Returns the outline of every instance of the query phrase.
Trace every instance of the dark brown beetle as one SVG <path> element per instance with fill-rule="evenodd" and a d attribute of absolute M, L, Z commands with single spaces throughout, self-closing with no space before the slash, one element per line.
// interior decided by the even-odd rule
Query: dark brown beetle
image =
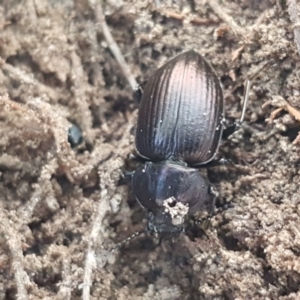
<path fill-rule="evenodd" d="M 201 55 L 194 51 L 189 51 L 179 55 L 157 70 L 147 83 L 141 98 L 135 140 L 138 155 L 146 161 L 144 165 L 135 171 L 132 178 L 133 191 L 138 202 L 149 211 L 148 229 L 158 233 L 177 233 L 183 231 L 184 214 L 192 214 L 204 208 L 205 203 L 209 203 L 213 208 L 216 195 L 208 182 L 203 179 L 196 168 L 214 165 L 219 162 L 213 160 L 218 150 L 221 138 L 229 135 L 239 128 L 244 118 L 247 97 L 245 98 L 243 110 L 241 119 L 223 131 L 224 123 L 224 101 L 222 89 L 218 76 L 209 64 Z M 246 88 L 249 92 L 249 84 Z"/>

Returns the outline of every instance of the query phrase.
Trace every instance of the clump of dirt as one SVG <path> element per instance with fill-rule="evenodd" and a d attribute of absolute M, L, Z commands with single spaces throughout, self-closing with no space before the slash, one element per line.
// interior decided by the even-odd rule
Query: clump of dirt
<path fill-rule="evenodd" d="M 223 142 L 218 155 L 231 160 L 234 164 L 207 170 L 207 177 L 220 193 L 217 206 L 227 202 L 233 203 L 228 210 L 212 218 L 208 229 L 193 231 L 175 241 L 163 240 L 160 245 L 151 235 L 144 235 L 132 240 L 117 251 L 108 254 L 107 250 L 137 231 L 145 228 L 145 212 L 133 198 L 127 185 L 122 182 L 122 170 L 130 165 L 127 158 L 134 148 L 134 127 L 138 105 L 133 99 L 131 87 L 112 52 L 98 11 L 90 4 L 94 1 L 17 0 L 4 2 L 0 8 L 0 82 L 0 231 L 0 299 L 296 299 L 300 298 L 300 199 L 299 144 L 296 139 L 300 129 L 298 117 L 289 107 L 300 109 L 299 95 L 300 61 L 294 38 L 295 27 L 290 18 L 292 7 L 283 1 L 193 1 L 106 1 L 102 7 L 108 27 L 123 55 L 133 76 L 141 84 L 159 67 L 175 55 L 190 49 L 196 49 L 213 65 L 224 87 L 227 119 L 231 122 L 239 118 L 246 79 L 261 68 L 252 85 L 245 123 L 229 140 Z M 68 130 L 73 125 L 79 126 L 84 142 L 71 148 L 68 142 Z M 272 112 L 283 104 L 278 99 L 289 102 L 266 122 Z"/>

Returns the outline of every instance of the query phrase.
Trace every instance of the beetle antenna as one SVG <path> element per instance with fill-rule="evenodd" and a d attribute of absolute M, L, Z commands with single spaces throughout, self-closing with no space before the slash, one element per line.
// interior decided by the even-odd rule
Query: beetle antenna
<path fill-rule="evenodd" d="M 243 104 L 241 116 L 239 120 L 235 122 L 224 130 L 222 135 L 222 139 L 226 139 L 227 138 L 236 131 L 241 128 L 242 123 L 243 123 L 246 112 L 247 105 L 249 97 L 249 95 L 251 84 L 251 79 L 247 79 L 246 84 L 246 91 L 245 89 Z"/>
<path fill-rule="evenodd" d="M 111 252 L 111 253 L 117 250 L 127 243 L 134 239 L 135 238 L 148 231 L 148 228 L 145 229 L 140 231 L 137 231 L 133 233 L 133 234 L 122 241 L 118 243 L 112 248 L 111 248 L 109 252 Z"/>
<path fill-rule="evenodd" d="M 250 87 L 251 89 L 251 83 L 252 83 L 250 79 L 247 79 L 246 88 L 244 99 L 243 105 L 242 112 L 239 122 L 238 122 L 240 126 L 243 123 L 246 111 L 248 101 L 249 97 Z"/>
<path fill-rule="evenodd" d="M 259 74 L 271 64 L 274 63 L 274 60 L 270 60 L 262 64 L 250 75 L 246 81 L 246 90 L 245 90 L 243 106 L 242 113 L 239 122 L 238 121 L 239 126 L 243 123 L 246 111 L 248 101 L 249 97 L 249 94 L 252 82 Z"/>

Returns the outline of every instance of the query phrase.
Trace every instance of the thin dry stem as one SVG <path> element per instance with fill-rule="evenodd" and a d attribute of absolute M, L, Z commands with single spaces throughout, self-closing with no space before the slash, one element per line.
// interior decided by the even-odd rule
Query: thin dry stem
<path fill-rule="evenodd" d="M 218 24 L 219 22 L 219 20 L 210 19 L 206 19 L 195 16 L 181 14 L 176 12 L 171 11 L 167 11 L 160 9 L 156 10 L 163 16 L 165 16 L 168 18 L 175 19 L 181 21 L 186 21 L 191 24 L 201 26 L 201 25 L 205 25 Z"/>
<path fill-rule="evenodd" d="M 8 246 L 11 253 L 12 261 L 12 267 L 14 274 L 15 279 L 17 288 L 17 300 L 24 300 L 28 299 L 28 297 L 26 285 L 29 285 L 30 283 L 28 276 L 24 270 L 23 265 L 23 254 L 22 249 L 21 242 L 19 238 L 19 233 L 14 230 L 10 225 L 10 220 L 6 216 L 0 208 L 0 228 L 4 235 Z"/>
<path fill-rule="evenodd" d="M 111 198 L 114 196 L 116 188 L 116 182 L 114 182 L 114 177 L 112 167 L 114 167 L 115 171 L 119 172 L 123 162 L 123 160 L 119 158 L 122 154 L 124 148 L 128 147 L 128 141 L 130 141 L 130 131 L 133 125 L 133 119 L 129 119 L 127 127 L 124 133 L 124 136 L 117 150 L 114 155 L 114 166 L 112 166 L 112 158 L 109 162 L 105 162 L 98 170 L 99 176 L 101 175 L 101 184 L 100 182 L 101 193 L 99 201 L 99 205 L 92 225 L 92 229 L 90 235 L 88 239 L 88 247 L 85 264 L 83 283 L 83 300 L 90 300 L 90 288 L 92 284 L 92 279 L 93 270 L 97 267 L 96 253 L 96 249 L 98 245 L 103 245 L 103 236 L 101 239 L 101 231 L 104 230 L 103 225 L 103 221 L 107 213 L 111 210 L 110 205 Z M 102 263 L 101 261 L 102 266 L 105 265 L 108 253 L 108 251 L 102 251 Z"/>
<path fill-rule="evenodd" d="M 292 143 L 292 144 L 296 145 L 300 144 L 300 131 L 297 136 Z"/>
<path fill-rule="evenodd" d="M 237 180 L 233 189 L 236 191 L 237 191 L 243 186 L 255 183 L 258 180 L 268 179 L 269 177 L 269 176 L 265 174 L 261 174 L 259 173 L 257 174 L 251 175 L 247 175 L 242 177 L 238 180 Z"/>
<path fill-rule="evenodd" d="M 49 104 L 43 101 L 42 98 L 31 98 L 27 104 L 30 108 L 23 105 L 17 103 L 9 99 L 7 95 L 3 95 L 5 96 L 0 97 L 0 103 L 10 109 L 20 110 L 25 113 L 31 118 L 39 121 L 43 128 L 46 134 L 52 131 L 55 141 L 55 147 L 56 145 L 55 153 L 59 161 L 59 165 L 64 171 L 70 182 L 74 183 L 74 174 L 70 173 L 72 168 L 78 166 L 78 162 L 75 158 L 75 154 L 71 149 L 69 144 L 67 140 L 67 134 L 68 122 L 62 118 L 59 114 L 54 111 Z"/>
<path fill-rule="evenodd" d="M 55 158 L 49 160 L 47 164 L 43 166 L 40 177 L 39 176 L 38 184 L 34 185 L 35 190 L 32 196 L 31 197 L 22 208 L 19 213 L 20 219 L 20 221 L 21 219 L 23 224 L 27 224 L 30 222 L 35 209 L 39 202 L 41 202 L 43 198 L 43 190 L 52 190 L 51 182 L 50 181 L 52 174 L 54 174 L 56 169 L 57 169 L 57 162 Z"/>
<path fill-rule="evenodd" d="M 43 201 L 43 191 L 53 191 L 51 183 L 51 177 L 55 172 L 58 167 L 57 162 L 57 158 L 53 155 L 56 154 L 48 152 L 47 162 L 43 167 L 38 180 L 38 184 L 34 185 L 35 190 L 32 196 L 20 210 L 18 214 L 19 223 L 15 224 L 15 228 L 13 229 L 9 227 L 9 220 L 0 210 L 0 226 L 5 235 L 12 257 L 12 267 L 14 271 L 17 288 L 18 290 L 17 299 L 28 299 L 27 295 L 26 284 L 29 285 L 30 281 L 23 268 L 23 256 L 22 252 L 19 232 L 22 226 L 30 222 L 35 209 L 39 202 Z M 32 103 L 34 110 L 10 100 L 7 95 L 5 95 L 0 97 L 0 105 L 5 107 L 8 110 L 20 110 L 24 116 L 31 120 L 36 120 L 44 130 L 45 138 L 52 132 L 57 141 L 57 151 L 60 156 L 64 158 L 65 153 L 65 141 L 61 142 L 62 140 L 66 140 L 66 131 L 64 130 L 56 134 L 54 132 L 60 129 L 53 120 L 52 110 L 48 106 L 38 99 Z M 65 296 L 64 299 L 68 299 Z"/>
<path fill-rule="evenodd" d="M 232 53 L 232 61 L 234 61 L 238 58 L 245 48 L 246 44 L 250 42 L 253 37 L 256 28 L 264 21 L 267 12 L 263 12 L 257 19 L 254 24 L 254 25 L 247 29 L 247 30 L 241 27 L 225 12 L 223 7 L 219 5 L 218 1 L 214 0 L 209 0 L 208 2 L 211 7 L 214 11 L 231 29 L 234 33 L 236 35 L 243 39 L 244 44 Z"/>
<path fill-rule="evenodd" d="M 126 78 L 132 89 L 133 90 L 137 87 L 137 83 L 134 77 L 131 72 L 129 67 L 126 62 L 119 47 L 115 41 L 112 35 L 106 22 L 100 0 L 99 1 L 95 0 L 89 0 L 89 3 L 91 8 L 95 13 L 95 14 L 97 21 L 101 27 L 103 34 L 110 49 L 114 56 L 118 62 Z"/>
<path fill-rule="evenodd" d="M 258 18 L 257 19 L 255 23 L 251 28 L 250 32 L 247 36 L 247 40 L 250 41 L 252 38 L 254 34 L 255 30 L 263 21 L 266 15 L 266 12 L 265 12 Z M 242 46 L 235 50 L 232 54 L 232 61 L 234 61 L 238 58 L 245 48 L 246 44 L 245 42 Z"/>
<path fill-rule="evenodd" d="M 35 191 L 32 197 L 31 198 L 22 209 L 19 213 L 20 215 L 20 220 L 22 220 L 22 224 L 27 224 L 30 220 L 34 210 L 37 204 L 41 201 L 42 197 L 41 192 L 41 187 L 38 185 L 35 186 Z M 8 98 L 8 94 L 0 97 L 0 105 L 4 106 L 6 109 L 11 110 L 19 110 L 23 112 L 25 114 L 31 119 L 37 121 L 42 127 L 43 125 L 46 132 L 47 130 L 45 126 L 44 126 L 37 116 L 33 111 L 25 107 L 24 105 L 16 103 Z M 44 170 L 48 168 L 45 165 Z M 44 173 L 42 170 L 42 174 Z"/>
<path fill-rule="evenodd" d="M 89 108 L 88 100 L 87 98 L 85 86 L 87 85 L 87 79 L 82 66 L 80 58 L 74 50 L 71 54 L 72 63 L 71 78 L 73 82 L 73 87 L 74 99 L 78 108 L 78 110 L 82 112 L 80 115 L 80 123 L 82 127 L 86 140 L 91 143 L 93 136 L 91 136 L 90 128 L 94 127 L 93 126 L 93 122 L 91 112 Z"/>
<path fill-rule="evenodd" d="M 62 169 L 70 182 L 74 183 L 76 174 L 72 174 L 72 169 L 78 165 L 78 162 L 75 158 L 75 153 L 71 150 L 70 145 L 67 140 L 67 134 L 68 122 L 52 109 L 50 105 L 42 100 L 42 98 L 35 97 L 31 99 L 28 103 L 31 107 L 37 114 L 37 115 L 45 125 L 48 125 L 48 130 L 52 132 L 55 140 L 55 147 L 56 145 L 55 153 L 57 156 L 59 163 L 59 165 Z"/>
<path fill-rule="evenodd" d="M 105 187 L 101 192 L 101 197 L 99 203 L 97 214 L 92 227 L 91 233 L 89 237 L 88 244 L 88 249 L 86 257 L 84 274 L 83 291 L 83 300 L 90 300 L 90 287 L 92 283 L 91 279 L 94 268 L 97 266 L 96 261 L 95 249 L 97 244 L 101 241 L 100 233 L 103 225 L 103 220 L 110 208 L 109 204 L 109 200 L 107 196 L 107 190 Z"/>
<path fill-rule="evenodd" d="M 209 0 L 208 3 L 210 6 L 219 17 L 226 23 L 227 23 L 234 33 L 235 34 L 243 39 L 245 39 L 246 35 L 246 31 L 235 22 L 232 17 L 231 17 L 225 12 L 223 7 L 219 5 L 218 1 L 214 0 Z"/>
<path fill-rule="evenodd" d="M 66 300 L 70 300 L 71 298 L 72 284 L 71 275 L 70 258 L 68 257 L 64 257 L 64 258 L 62 261 L 62 282 L 61 282 L 58 294 L 58 299 Z"/>
<path fill-rule="evenodd" d="M 288 6 L 288 10 L 290 17 L 292 23 L 294 23 L 294 38 L 297 48 L 300 55 L 300 26 L 299 13 L 298 9 L 297 2 L 296 0 L 288 0 L 287 2 Z"/>
<path fill-rule="evenodd" d="M 36 10 L 36 5 L 34 0 L 26 0 L 24 4 L 28 7 L 28 11 L 30 15 L 31 20 L 32 18 L 33 23 L 37 22 L 38 18 Z"/>
<path fill-rule="evenodd" d="M 282 110 L 285 110 L 291 115 L 298 121 L 300 121 L 300 111 L 291 105 L 285 100 L 283 101 L 286 103 L 275 110 L 271 113 L 270 118 L 266 119 L 266 122 L 271 123 L 278 115 Z M 269 102 L 268 103 L 269 105 Z"/>
<path fill-rule="evenodd" d="M 18 68 L 7 63 L 1 57 L 0 60 L 0 67 L 7 72 L 11 78 L 30 86 L 37 86 L 40 94 L 46 94 L 49 98 L 53 99 L 55 98 L 54 94 L 55 92 L 50 88 L 40 82 L 36 80 L 32 74 L 29 74 Z"/>
<path fill-rule="evenodd" d="M 39 184 L 37 184 L 33 186 L 35 186 L 35 190 L 32 196 L 29 201 L 27 201 L 25 206 L 23 207 L 22 208 L 20 212 L 19 211 L 20 219 L 25 223 L 23 224 L 28 224 L 28 222 L 31 218 L 33 214 L 35 208 L 42 198 L 42 193 L 41 188 Z"/>

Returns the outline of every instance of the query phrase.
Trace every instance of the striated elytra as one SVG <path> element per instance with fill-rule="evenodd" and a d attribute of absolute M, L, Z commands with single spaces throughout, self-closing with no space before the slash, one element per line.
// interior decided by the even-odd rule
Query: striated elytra
<path fill-rule="evenodd" d="M 146 162 L 135 171 L 132 178 L 133 193 L 140 204 L 149 211 L 148 218 L 148 229 L 152 230 L 157 233 L 175 233 L 183 231 L 184 221 L 183 210 L 188 215 L 200 210 L 208 203 L 213 207 L 216 195 L 209 183 L 202 178 L 197 168 L 212 164 L 219 147 L 222 133 L 228 135 L 240 127 L 242 120 L 223 132 L 224 108 L 224 101 L 222 89 L 219 79 L 214 70 L 202 56 L 194 51 L 188 51 L 177 56 L 156 71 L 147 83 L 141 98 L 136 131 L 135 141 L 138 154 Z"/>
<path fill-rule="evenodd" d="M 188 51 L 174 58 L 155 72 L 151 79 L 148 81 L 141 99 L 136 132 L 136 149 L 141 156 L 153 161 L 158 161 L 169 160 L 185 162 L 190 165 L 197 164 L 204 164 L 212 160 L 218 149 L 220 140 L 222 133 L 222 121 L 224 117 L 224 103 L 222 89 L 218 77 L 212 68 L 203 57 L 194 51 Z"/>

